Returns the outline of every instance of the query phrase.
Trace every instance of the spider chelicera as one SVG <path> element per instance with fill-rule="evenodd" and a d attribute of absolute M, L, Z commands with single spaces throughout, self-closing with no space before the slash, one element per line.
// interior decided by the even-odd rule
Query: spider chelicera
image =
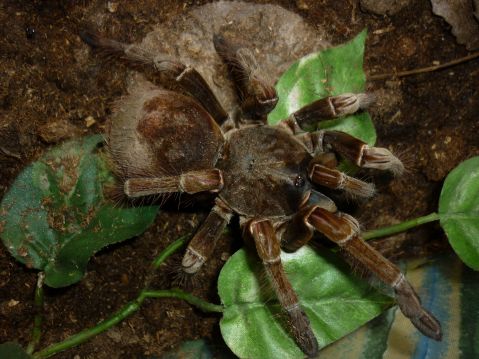
<path fill-rule="evenodd" d="M 404 170 L 401 161 L 385 148 L 371 147 L 362 141 L 343 132 L 323 130 L 307 132 L 302 129 L 323 119 L 337 118 L 365 108 L 373 101 L 371 95 L 349 93 L 320 99 L 298 110 L 276 126 L 267 125 L 266 116 L 276 106 L 278 98 L 274 87 L 264 79 L 252 53 L 247 47 L 230 42 L 221 35 L 214 35 L 213 43 L 218 55 L 226 65 L 237 92 L 238 108 L 228 115 L 203 77 L 193 68 L 177 61 L 151 53 L 138 46 L 120 43 L 85 31 L 81 36 L 85 42 L 137 69 L 152 73 L 159 79 L 165 76 L 174 82 L 181 91 L 171 91 L 151 85 L 144 86 L 120 101 L 113 115 L 107 136 L 109 149 L 118 174 L 122 180 L 124 193 L 131 198 L 176 193 L 196 194 L 202 192 L 215 193 L 215 205 L 189 244 L 182 262 L 183 271 L 190 274 L 196 273 L 211 255 L 217 240 L 234 215 L 238 215 L 245 239 L 253 241 L 277 297 L 288 318 L 289 329 L 299 347 L 310 357 L 318 352 L 318 344 L 309 322 L 285 273 L 280 258 L 280 250 L 293 251 L 308 243 L 316 230 L 327 237 L 393 289 L 400 309 L 423 334 L 437 340 L 442 337 L 440 324 L 433 315 L 423 308 L 415 291 L 398 268 L 362 239 L 357 219 L 338 210 L 334 202 L 322 193 L 321 189 L 341 190 L 356 196 L 369 197 L 374 193 L 374 185 L 349 176 L 337 170 L 337 154 L 360 167 L 387 170 L 399 175 Z"/>

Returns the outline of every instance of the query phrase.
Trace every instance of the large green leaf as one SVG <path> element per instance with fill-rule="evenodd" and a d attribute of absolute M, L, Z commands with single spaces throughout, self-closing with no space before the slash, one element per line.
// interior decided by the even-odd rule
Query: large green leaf
<path fill-rule="evenodd" d="M 365 282 L 353 276 L 348 266 L 343 264 L 334 254 L 327 251 L 320 254 L 308 247 L 304 247 L 292 254 L 282 253 L 281 257 L 287 274 L 300 300 L 301 305 L 310 319 L 313 330 L 321 348 L 349 333 L 378 315 L 393 303 L 392 299 L 378 292 Z M 219 279 L 219 294 L 225 309 L 220 325 L 223 337 L 230 349 L 241 358 L 303 358 L 304 355 L 287 332 L 278 302 L 266 281 L 261 262 L 241 249 L 231 257 L 221 271 Z"/>
<path fill-rule="evenodd" d="M 47 285 L 54 287 L 63 287 L 76 282 L 83 277 L 89 258 L 96 252 L 107 245 L 118 242 L 142 233 L 153 221 L 158 210 L 157 206 L 146 206 L 134 208 L 124 208 L 106 199 L 104 195 L 104 187 L 114 184 L 114 178 L 107 167 L 105 158 L 97 150 L 103 138 L 97 135 L 67 142 L 50 150 L 37 161 L 25 168 L 12 185 L 9 191 L 4 197 L 0 206 L 0 235 L 3 242 L 10 252 L 16 259 L 30 267 L 45 271 Z"/>
<path fill-rule="evenodd" d="M 366 78 L 363 69 L 363 62 L 364 48 L 367 32 L 363 30 L 355 39 L 343 45 L 308 55 L 292 65 L 281 77 L 276 85 L 279 101 L 274 111 L 269 114 L 268 121 L 272 125 L 288 117 L 291 113 L 316 100 L 327 96 L 350 92 L 355 93 L 364 91 Z M 374 126 L 368 113 L 364 112 L 355 115 L 333 120 L 319 122 L 319 128 L 346 132 L 372 145 L 376 142 L 376 134 Z"/>
<path fill-rule="evenodd" d="M 440 222 L 448 237 L 450 243 L 455 251 L 465 264 L 474 269 L 479 271 L 479 157 L 475 157 L 465 161 L 449 173 L 444 183 L 440 197 L 439 204 L 439 208 Z"/>

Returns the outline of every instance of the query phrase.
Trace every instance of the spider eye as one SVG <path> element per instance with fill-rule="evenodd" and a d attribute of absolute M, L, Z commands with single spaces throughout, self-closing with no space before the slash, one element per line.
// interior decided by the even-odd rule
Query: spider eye
<path fill-rule="evenodd" d="M 299 175 L 295 178 L 294 183 L 295 187 L 303 187 L 305 184 L 305 178 L 301 175 Z"/>

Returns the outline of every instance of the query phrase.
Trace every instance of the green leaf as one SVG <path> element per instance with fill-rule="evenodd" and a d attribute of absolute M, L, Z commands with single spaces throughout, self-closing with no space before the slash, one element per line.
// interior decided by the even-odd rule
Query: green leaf
<path fill-rule="evenodd" d="M 18 343 L 12 342 L 8 342 L 0 344 L 0 358 L 11 359 L 31 359 L 31 356 L 28 354 L 26 352 Z"/>
<path fill-rule="evenodd" d="M 439 208 L 440 222 L 448 237 L 450 243 L 455 251 L 465 264 L 475 270 L 479 270 L 479 157 L 475 157 L 461 163 L 461 164 L 448 174 L 442 189 L 439 202 Z"/>
<path fill-rule="evenodd" d="M 269 114 L 268 122 L 273 125 L 286 118 L 295 111 L 316 100 L 327 96 L 350 92 L 355 93 L 364 91 L 366 78 L 363 69 L 363 63 L 364 47 L 367 34 L 365 29 L 354 39 L 346 44 L 306 56 L 291 66 L 280 78 L 276 86 L 279 101 L 275 109 Z M 319 128 L 346 132 L 374 146 L 376 139 L 375 128 L 368 113 L 363 112 L 355 115 L 333 120 L 319 122 Z"/>
<path fill-rule="evenodd" d="M 134 208 L 123 207 L 105 198 L 103 188 L 114 185 L 114 178 L 107 166 L 107 161 L 98 149 L 103 140 L 101 135 L 97 135 L 67 142 L 50 150 L 37 161 L 28 166 L 17 178 L 0 204 L 0 235 L 4 244 L 15 258 L 29 267 L 43 270 L 46 275 L 46 284 L 52 287 L 63 287 L 79 281 L 84 275 L 89 258 L 96 252 L 106 246 L 140 234 L 152 223 L 158 210 L 157 206 L 146 206 Z"/>
<path fill-rule="evenodd" d="M 351 275 L 351 269 L 330 252 L 326 251 L 320 254 L 308 247 L 304 247 L 292 254 L 282 253 L 281 257 L 287 274 L 310 321 L 320 347 L 327 345 L 349 333 L 378 315 L 393 303 L 393 299 L 378 292 L 365 282 Z M 226 343 L 235 354 L 242 358 L 303 358 L 304 355 L 287 332 L 278 302 L 267 283 L 260 261 L 247 253 L 245 250 L 240 250 L 231 257 L 222 269 L 219 279 L 219 295 L 225 307 L 224 315 L 220 323 L 221 332 Z"/>

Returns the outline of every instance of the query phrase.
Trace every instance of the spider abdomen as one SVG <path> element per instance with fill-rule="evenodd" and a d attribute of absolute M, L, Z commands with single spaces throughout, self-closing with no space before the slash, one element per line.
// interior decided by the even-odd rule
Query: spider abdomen
<path fill-rule="evenodd" d="M 122 178 L 170 176 L 201 169 L 213 168 L 224 140 L 220 128 L 206 110 L 192 98 L 175 92 L 157 89 L 148 92 L 137 91 L 121 102 L 120 106 L 116 110 L 110 126 L 108 143 Z"/>
<path fill-rule="evenodd" d="M 249 217 L 264 218 L 284 217 L 296 213 L 309 194 L 310 184 L 307 178 L 307 165 L 311 159 L 310 155 L 302 144 L 289 134 L 280 129 L 268 126 L 239 128 L 228 135 L 222 157 L 217 166 L 223 171 L 224 183 L 220 196 L 235 212 Z"/>

